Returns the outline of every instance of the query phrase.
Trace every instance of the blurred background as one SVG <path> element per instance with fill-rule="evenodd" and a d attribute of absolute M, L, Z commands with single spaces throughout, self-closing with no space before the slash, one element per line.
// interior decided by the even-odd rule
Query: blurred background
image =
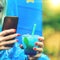
<path fill-rule="evenodd" d="M 42 9 L 43 7 L 43 35 L 45 38 L 45 44 L 44 42 L 45 46 L 44 49 L 44 53 L 48 55 L 49 56 L 51 60 L 60 60 L 60 0 L 43 0 L 42 7 L 43 5 Z"/>

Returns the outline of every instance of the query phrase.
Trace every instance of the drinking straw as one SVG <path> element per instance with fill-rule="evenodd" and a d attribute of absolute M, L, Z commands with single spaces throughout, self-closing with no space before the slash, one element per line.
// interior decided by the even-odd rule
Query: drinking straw
<path fill-rule="evenodd" d="M 32 37 L 34 35 L 36 28 L 36 24 L 34 24 L 32 32 Z"/>

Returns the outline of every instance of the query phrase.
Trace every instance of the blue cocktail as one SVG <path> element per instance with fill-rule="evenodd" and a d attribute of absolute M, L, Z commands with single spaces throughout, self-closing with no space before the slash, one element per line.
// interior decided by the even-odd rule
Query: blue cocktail
<path fill-rule="evenodd" d="M 24 49 L 25 54 L 28 55 L 36 55 L 37 52 L 33 50 L 33 47 L 38 47 L 34 44 L 38 41 L 39 35 L 32 35 L 34 36 L 27 34 L 26 34 L 22 36 L 22 41 Z"/>

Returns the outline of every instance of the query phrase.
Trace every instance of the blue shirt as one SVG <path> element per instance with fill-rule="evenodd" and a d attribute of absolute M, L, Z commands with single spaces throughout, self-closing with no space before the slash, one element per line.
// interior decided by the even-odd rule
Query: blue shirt
<path fill-rule="evenodd" d="M 20 44 L 16 43 L 13 48 L 12 48 L 8 50 L 4 50 L 0 51 L 0 60 L 28 60 L 27 56 L 24 54 L 24 50 L 20 49 L 19 45 Z M 49 57 L 43 54 L 37 59 L 40 60 L 51 60 L 48 58 Z"/>

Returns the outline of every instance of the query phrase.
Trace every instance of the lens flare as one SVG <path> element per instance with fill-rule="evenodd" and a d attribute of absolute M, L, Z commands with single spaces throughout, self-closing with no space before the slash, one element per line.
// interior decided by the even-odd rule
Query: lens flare
<path fill-rule="evenodd" d="M 60 5 L 60 0 L 50 0 L 50 2 L 52 5 L 52 6 L 56 7 Z"/>
<path fill-rule="evenodd" d="M 60 0 L 48 0 L 45 2 L 49 3 L 47 5 L 48 9 L 54 13 L 56 13 L 60 11 Z M 49 2 L 47 2 L 47 1 L 48 1 Z"/>

